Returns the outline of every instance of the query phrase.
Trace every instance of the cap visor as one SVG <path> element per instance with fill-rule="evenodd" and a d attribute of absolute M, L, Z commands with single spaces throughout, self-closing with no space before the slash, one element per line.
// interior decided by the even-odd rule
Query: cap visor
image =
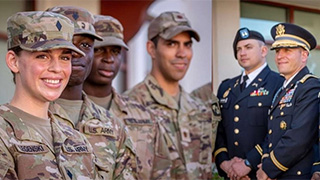
<path fill-rule="evenodd" d="M 97 41 L 94 43 L 94 47 L 112 46 L 120 46 L 126 49 L 127 50 L 129 49 L 127 45 L 126 45 L 122 39 L 116 37 L 110 36 L 101 37 L 103 38 L 103 41 Z"/>
<path fill-rule="evenodd" d="M 75 31 L 74 35 L 89 35 L 93 37 L 95 39 L 99 41 L 101 41 L 104 39 L 102 37 L 91 31 L 81 30 L 83 29 Z"/>
<path fill-rule="evenodd" d="M 306 46 L 305 44 L 301 43 L 291 40 L 276 40 L 272 45 L 270 49 L 271 50 L 277 49 L 280 48 L 292 48 L 301 47 L 307 50 L 308 52 L 309 50 Z"/>
<path fill-rule="evenodd" d="M 163 33 L 158 34 L 162 37 L 162 38 L 167 39 L 167 40 L 172 38 L 178 34 L 184 32 L 190 32 L 191 37 L 194 37 L 198 42 L 200 41 L 200 37 L 197 32 L 193 29 L 187 26 L 177 26 L 169 28 Z"/>
<path fill-rule="evenodd" d="M 85 56 L 85 53 L 83 52 L 75 46 L 70 42 L 63 39 L 57 39 L 53 40 L 50 40 L 38 42 L 30 44 L 24 44 L 20 45 L 21 48 L 28 51 L 43 51 L 53 49 L 57 49 L 64 48 L 69 49 L 83 56 Z"/>

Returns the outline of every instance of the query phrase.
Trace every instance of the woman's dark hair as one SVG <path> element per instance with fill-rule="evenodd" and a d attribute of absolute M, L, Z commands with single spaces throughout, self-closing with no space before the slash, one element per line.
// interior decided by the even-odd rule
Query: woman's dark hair
<path fill-rule="evenodd" d="M 154 43 L 155 47 L 156 48 L 157 48 L 157 44 L 159 40 L 159 35 L 156 36 L 150 40 Z"/>

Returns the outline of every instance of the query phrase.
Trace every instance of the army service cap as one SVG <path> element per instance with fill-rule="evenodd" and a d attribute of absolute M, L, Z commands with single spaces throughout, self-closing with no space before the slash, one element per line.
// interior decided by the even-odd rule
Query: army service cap
<path fill-rule="evenodd" d="M 192 28 L 188 20 L 184 14 L 183 13 L 172 11 L 174 12 L 164 12 L 154 19 L 151 22 L 148 29 L 148 39 L 150 40 L 157 36 L 158 35 L 164 39 L 168 40 L 180 33 L 185 32 L 189 32 L 191 36 L 192 37 L 196 39 L 198 41 L 200 41 L 200 37 L 198 33 Z"/>
<path fill-rule="evenodd" d="M 310 32 L 303 28 L 294 24 L 286 23 L 281 23 L 274 25 L 271 29 L 271 35 L 275 41 L 274 42 L 271 47 L 271 51 L 272 50 L 279 48 L 288 48 L 301 47 L 308 51 L 308 52 L 313 49 L 315 48 L 317 43 L 315 38 Z"/>
<path fill-rule="evenodd" d="M 248 28 L 244 27 L 245 28 L 241 28 L 237 31 L 233 44 L 234 55 L 237 60 L 237 43 L 242 40 L 253 39 L 255 39 L 261 41 L 265 43 L 265 40 L 261 33 L 258 32 L 253 30 L 249 30 Z"/>
<path fill-rule="evenodd" d="M 62 15 L 50 12 L 36 11 L 30 11 L 26 12 L 19 12 L 13 15 L 7 19 L 7 33 L 8 37 L 7 44 L 7 48 L 10 49 L 19 46 L 21 49 L 29 51 L 43 51 L 53 49 L 66 48 L 74 51 L 84 56 L 86 55 L 74 45 L 73 46 L 72 40 L 74 32 L 74 26 L 72 22 L 66 17 Z"/>
<path fill-rule="evenodd" d="M 128 50 L 128 46 L 125 43 L 123 39 L 124 39 L 123 30 L 124 30 L 122 24 L 116 19 L 111 16 L 99 15 L 95 15 L 94 17 L 95 21 L 94 26 L 95 29 L 97 34 L 100 35 L 103 39 L 103 41 L 99 41 L 95 42 L 94 47 L 113 46 L 120 46 Z"/>
<path fill-rule="evenodd" d="M 47 9 L 47 11 L 58 13 L 63 15 L 67 17 L 74 23 L 75 31 L 74 35 L 86 35 L 86 34 L 91 36 L 95 39 L 102 41 L 102 38 L 98 35 L 97 35 L 93 26 L 94 20 L 93 14 L 85 9 L 83 8 L 72 6 L 56 6 L 51 8 Z"/>

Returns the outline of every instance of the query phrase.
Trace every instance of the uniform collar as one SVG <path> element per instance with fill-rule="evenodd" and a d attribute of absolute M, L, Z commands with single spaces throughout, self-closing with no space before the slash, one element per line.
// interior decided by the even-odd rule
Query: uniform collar
<path fill-rule="evenodd" d="M 156 102 L 165 106 L 168 106 L 169 108 L 178 110 L 179 108 L 179 106 L 175 99 L 163 90 L 155 78 L 150 74 L 148 74 L 144 81 L 144 82 L 148 89 L 151 95 L 155 100 Z M 180 94 L 181 96 L 184 92 L 183 88 L 180 86 Z"/>
<path fill-rule="evenodd" d="M 267 63 L 264 63 L 264 64 L 252 72 L 248 74 L 247 73 L 248 79 L 246 82 L 247 82 L 247 86 L 254 80 L 267 65 Z M 243 71 L 242 76 L 242 78 L 245 74 L 246 76 L 245 72 L 246 71 Z M 241 82 L 242 84 L 243 80 L 241 77 Z"/>

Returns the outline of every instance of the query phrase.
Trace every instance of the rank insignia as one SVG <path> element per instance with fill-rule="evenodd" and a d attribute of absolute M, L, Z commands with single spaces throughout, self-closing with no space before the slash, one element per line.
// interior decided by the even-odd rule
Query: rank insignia
<path fill-rule="evenodd" d="M 241 38 L 245 39 L 249 37 L 249 33 L 248 29 L 244 29 L 239 32 L 241 37 Z"/>
<path fill-rule="evenodd" d="M 258 84 L 257 83 L 253 83 L 252 86 L 258 87 Z"/>
<path fill-rule="evenodd" d="M 235 88 L 239 83 L 239 78 L 234 85 Z"/>
<path fill-rule="evenodd" d="M 191 142 L 191 136 L 189 130 L 186 128 L 181 128 L 182 136 L 182 141 L 189 142 Z"/>
<path fill-rule="evenodd" d="M 286 130 L 287 126 L 287 125 L 285 121 L 281 121 L 280 124 L 280 129 L 282 130 Z"/>
<path fill-rule="evenodd" d="M 224 98 L 226 98 L 228 96 L 231 89 L 230 87 L 229 89 L 224 92 L 223 97 Z"/>
<path fill-rule="evenodd" d="M 281 35 L 285 34 L 285 26 L 284 26 L 281 24 L 279 24 L 276 28 L 276 33 L 278 36 Z"/>
<path fill-rule="evenodd" d="M 269 91 L 265 89 L 263 88 L 265 87 L 261 87 L 257 90 L 255 90 L 249 94 L 251 95 L 249 96 L 265 96 L 269 94 Z"/>
<path fill-rule="evenodd" d="M 286 93 L 281 99 L 279 103 L 280 104 L 284 104 L 290 102 L 291 102 L 295 89 L 296 88 L 292 89 L 291 89 L 288 91 Z"/>

